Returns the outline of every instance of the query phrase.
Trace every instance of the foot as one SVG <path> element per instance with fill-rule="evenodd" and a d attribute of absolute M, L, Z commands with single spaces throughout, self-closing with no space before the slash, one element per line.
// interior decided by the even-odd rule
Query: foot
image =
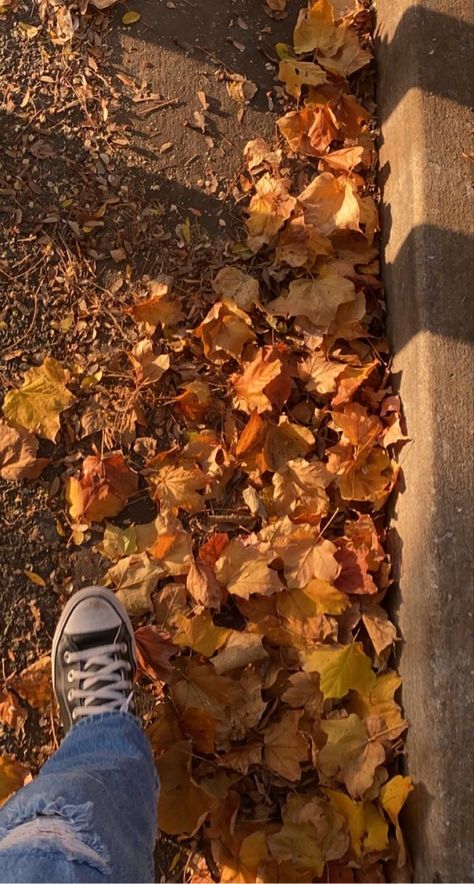
<path fill-rule="evenodd" d="M 52 676 L 54 692 L 59 704 L 65 732 L 83 717 L 106 712 L 130 710 L 133 696 L 133 676 L 136 669 L 136 658 L 134 632 L 126 611 L 111 590 L 98 586 L 89 586 L 75 593 L 67 603 L 55 631 L 52 652 Z"/>

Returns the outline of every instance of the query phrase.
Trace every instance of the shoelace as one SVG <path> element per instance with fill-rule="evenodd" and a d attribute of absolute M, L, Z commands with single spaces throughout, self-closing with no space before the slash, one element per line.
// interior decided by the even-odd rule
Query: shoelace
<path fill-rule="evenodd" d="M 83 700 L 82 704 L 74 707 L 72 714 L 74 719 L 82 716 L 112 711 L 127 711 L 133 698 L 132 681 L 124 677 L 124 669 L 131 672 L 131 664 L 120 656 L 126 650 L 126 646 L 121 643 L 113 643 L 108 645 L 90 648 L 74 652 L 65 651 L 64 658 L 66 664 L 77 663 L 83 664 L 83 669 L 68 669 L 67 681 L 71 683 L 78 682 L 78 687 L 71 688 L 68 692 L 68 701 Z"/>

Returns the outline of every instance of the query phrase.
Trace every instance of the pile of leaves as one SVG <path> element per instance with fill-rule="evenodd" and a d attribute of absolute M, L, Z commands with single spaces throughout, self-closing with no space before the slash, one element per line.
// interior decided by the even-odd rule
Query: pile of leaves
<path fill-rule="evenodd" d="M 272 146 L 259 139 L 249 142 L 234 195 L 245 208 L 245 239 L 232 245 L 207 288 L 196 278 L 193 298 L 168 273 L 137 280 L 132 304 L 123 309 L 135 332 L 133 347 L 121 341 L 103 363 L 68 362 L 48 356 L 5 395 L 0 430 L 0 476 L 7 481 L 37 480 L 61 450 L 61 485 L 68 505 L 61 531 L 66 543 L 92 547 L 106 562 L 102 576 L 135 618 L 143 715 L 161 778 L 159 830 L 193 846 L 186 871 L 192 880 L 253 881 L 366 881 L 406 875 L 407 859 L 398 816 L 413 783 L 396 771 L 406 725 L 395 697 L 401 680 L 390 664 L 397 632 L 381 604 L 390 585 L 383 508 L 397 480 L 396 450 L 405 438 L 400 427 L 400 402 L 390 386 L 382 293 L 378 274 L 374 131 L 371 114 L 354 93 L 371 58 L 368 9 L 358 0 L 316 0 L 300 12 L 292 45 L 278 44 L 279 76 L 290 105 L 278 122 L 279 140 Z M 8 681 L 0 714 L 16 725 L 23 711 L 17 696 L 40 707 L 48 680 L 48 657 Z M 26 773 L 13 759 L 2 760 L 2 798 L 21 784 Z M 193 261 L 192 231 L 188 218 L 179 229 L 180 249 Z M 131 505 L 147 499 L 151 517 L 141 523 L 129 517 Z M 62 453 L 80 440 L 80 457 Z"/>

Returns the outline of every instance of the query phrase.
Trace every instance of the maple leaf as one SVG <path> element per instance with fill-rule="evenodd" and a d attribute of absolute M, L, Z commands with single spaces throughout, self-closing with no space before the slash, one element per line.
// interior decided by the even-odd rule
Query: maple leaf
<path fill-rule="evenodd" d="M 340 48 L 344 42 L 345 33 L 343 29 L 336 27 L 334 17 L 334 10 L 330 0 L 311 0 L 309 8 L 300 10 L 294 33 L 294 48 L 296 53 L 303 54 L 314 50 L 317 54 L 321 53 L 326 56 L 333 56 Z"/>
<path fill-rule="evenodd" d="M 291 220 L 279 235 L 275 250 L 275 264 L 285 263 L 294 268 L 303 267 L 310 270 L 319 256 L 331 256 L 334 250 L 330 239 L 319 234 L 312 226 L 305 224 L 303 214 Z"/>
<path fill-rule="evenodd" d="M 260 305 L 260 295 L 259 280 L 236 267 L 226 266 L 219 270 L 212 282 L 213 289 L 222 302 L 231 302 L 238 308 L 243 311 L 249 311 L 257 305 Z"/>
<path fill-rule="evenodd" d="M 137 652 L 137 660 L 139 669 L 152 680 L 157 680 L 167 682 L 171 681 L 174 671 L 173 667 L 169 660 L 179 652 L 176 646 L 170 641 L 170 634 L 153 625 L 148 625 L 138 628 L 135 633 Z"/>
<path fill-rule="evenodd" d="M 344 41 L 338 52 L 329 57 L 318 54 L 318 61 L 321 66 L 333 75 L 346 78 L 369 63 L 373 57 L 372 52 L 368 49 L 363 49 L 360 44 L 357 34 L 352 30 L 345 28 L 343 32 L 344 36 Z"/>
<path fill-rule="evenodd" d="M 216 576 L 221 583 L 226 586 L 229 593 L 247 599 L 253 593 L 271 595 L 283 588 L 278 573 L 270 567 L 275 557 L 275 553 L 262 551 L 255 546 L 245 545 L 238 539 L 234 539 L 226 546 L 222 555 L 216 563 Z"/>
<path fill-rule="evenodd" d="M 397 775 L 384 784 L 380 791 L 380 803 L 395 827 L 396 837 L 399 847 L 399 854 L 397 864 L 398 868 L 402 868 L 406 863 L 406 850 L 402 832 L 398 818 L 401 810 L 409 794 L 414 788 L 411 776 L 405 776 Z"/>
<path fill-rule="evenodd" d="M 16 429 L 8 426 L 4 421 L 0 420 L 0 478 L 9 481 L 16 481 L 22 479 L 34 479 L 38 477 L 48 461 L 43 458 L 37 460 L 38 441 L 36 437 L 23 429 Z"/>
<path fill-rule="evenodd" d="M 385 752 L 381 743 L 369 742 L 369 737 L 366 729 L 357 715 L 351 714 L 347 718 L 331 719 L 319 722 L 319 726 L 322 732 L 326 734 L 327 741 L 324 747 L 319 751 L 317 760 L 318 768 L 325 778 L 331 779 L 338 778 L 344 782 L 353 798 L 361 798 L 373 783 L 376 768 L 385 761 Z"/>
<path fill-rule="evenodd" d="M 322 875 L 325 863 L 324 857 L 320 846 L 317 841 L 315 829 L 311 822 L 295 823 L 286 821 L 279 831 L 268 836 L 268 843 L 270 851 L 274 858 L 280 862 L 287 860 L 291 862 L 295 868 L 310 872 L 318 878 Z M 298 880 L 294 876 L 291 880 Z"/>
<path fill-rule="evenodd" d="M 174 643 L 189 648 L 206 657 L 211 657 L 226 641 L 231 634 L 231 630 L 214 625 L 212 618 L 207 611 L 202 611 L 191 618 L 179 613 L 174 617 L 174 624 L 178 629 L 173 638 Z"/>
<path fill-rule="evenodd" d="M 60 429 L 60 413 L 71 406 L 75 398 L 65 385 L 69 379 L 69 374 L 63 367 L 61 363 L 51 357 L 47 357 L 41 366 L 30 369 L 26 374 L 22 385 L 19 389 L 7 392 L 3 405 L 3 412 L 6 418 L 11 424 L 42 436 L 54 442 Z"/>
<path fill-rule="evenodd" d="M 356 550 L 342 538 L 338 538 L 336 541 L 337 550 L 335 556 L 340 565 L 340 572 L 334 582 L 336 587 L 342 591 L 349 594 L 374 594 L 378 592 L 378 588 L 368 570 L 367 556 L 364 550 Z"/>
<path fill-rule="evenodd" d="M 106 523 L 102 542 L 97 545 L 97 549 L 111 561 L 117 561 L 138 551 L 136 531 L 134 526 L 124 529 L 110 523 Z"/>
<path fill-rule="evenodd" d="M 51 674 L 51 658 L 48 654 L 41 657 L 32 664 L 24 669 L 19 675 L 15 676 L 8 681 L 9 686 L 24 700 L 33 708 L 44 710 L 50 704 L 52 695 Z"/>
<path fill-rule="evenodd" d="M 107 571 L 105 579 L 108 586 L 111 582 L 115 588 L 117 596 L 124 605 L 128 613 L 133 616 L 140 616 L 152 610 L 150 595 L 155 589 L 159 579 L 164 573 L 163 567 L 156 563 L 151 561 L 146 553 L 142 553 L 125 557 Z"/>
<path fill-rule="evenodd" d="M 211 389 L 208 382 L 198 379 L 185 384 L 182 388 L 185 391 L 175 398 L 176 406 L 187 419 L 191 421 L 198 421 L 203 417 L 211 404 L 212 398 L 211 393 Z"/>
<path fill-rule="evenodd" d="M 166 750 L 157 761 L 157 765 L 160 781 L 160 792 L 158 808 L 158 813 L 160 829 L 168 835 L 192 835 L 198 830 L 215 801 L 214 797 L 202 787 L 195 782 L 191 774 L 191 743 L 187 741 L 181 741 Z"/>
<path fill-rule="evenodd" d="M 316 392 L 322 395 L 326 395 L 335 392 L 338 378 L 344 373 L 346 366 L 342 363 L 328 359 L 323 350 L 316 350 L 298 364 L 298 375 L 306 384 L 306 389 L 310 392 Z"/>
<path fill-rule="evenodd" d="M 323 159 L 325 170 L 328 166 L 339 171 L 345 171 L 350 172 L 359 164 L 366 161 L 367 153 L 363 147 L 358 146 L 356 147 L 344 148 L 325 155 Z M 362 213 L 361 214 L 361 223 L 363 222 Z M 359 200 L 358 200 L 360 209 L 361 208 Z"/>
<path fill-rule="evenodd" d="M 243 369 L 241 373 L 231 375 L 230 380 L 235 391 L 234 400 L 235 407 L 249 414 L 255 410 L 259 413 L 271 410 L 274 404 L 278 403 L 281 407 L 290 395 L 292 383 L 282 359 L 281 352 L 275 347 L 264 347 L 258 349 L 251 360 L 243 363 Z"/>
<path fill-rule="evenodd" d="M 100 522 L 109 517 L 117 515 L 126 505 L 130 497 L 138 491 L 138 475 L 128 467 L 122 454 L 118 452 L 103 457 L 96 455 L 89 456 L 83 461 L 81 475 L 79 479 L 73 476 L 68 479 L 66 486 L 66 499 L 69 505 L 69 511 L 72 518 L 80 522 Z"/>
<path fill-rule="evenodd" d="M 29 773 L 28 769 L 17 761 L 12 755 L 2 755 L 0 758 L 0 806 L 4 804 L 7 799 L 23 785 Z"/>
<path fill-rule="evenodd" d="M 353 452 L 349 446 L 343 446 L 339 444 L 328 450 L 328 456 L 327 467 L 329 471 L 336 474 L 336 480 L 342 499 L 347 500 L 371 501 L 377 509 L 383 505 L 394 485 L 398 474 L 398 469 L 385 450 L 380 447 L 375 447 L 368 451 L 363 451 L 357 457 L 353 458 Z"/>
<path fill-rule="evenodd" d="M 230 725 L 231 707 L 237 708 L 242 716 L 245 698 L 241 685 L 226 676 L 217 674 L 213 666 L 209 663 L 200 663 L 195 660 L 191 659 L 184 672 L 185 678 L 178 679 L 171 689 L 172 700 L 182 716 L 190 707 L 204 710 L 215 719 L 223 729 L 225 734 L 229 732 Z"/>
<path fill-rule="evenodd" d="M 335 115 L 327 104 L 315 106 L 307 105 L 302 110 L 289 112 L 277 120 L 277 125 L 292 151 L 315 157 L 325 155 L 328 148 L 334 140 L 338 138 L 339 129 Z"/>
<path fill-rule="evenodd" d="M 137 383 L 141 386 L 152 384 L 158 382 L 170 366 L 170 359 L 168 354 L 156 355 L 153 350 L 153 345 L 150 339 L 144 339 L 136 344 L 128 355 L 133 367 Z"/>
<path fill-rule="evenodd" d="M 318 672 L 320 676 L 320 686 L 325 698 L 344 698 L 351 689 L 361 694 L 369 694 L 376 681 L 376 677 L 373 671 L 370 658 L 366 656 L 360 643 L 354 642 L 353 644 L 340 646 L 336 645 L 321 646 L 301 653 L 302 667 L 306 672 Z"/>
<path fill-rule="evenodd" d="M 196 602 L 203 605 L 208 608 L 220 610 L 222 599 L 222 589 L 216 577 L 213 567 L 200 561 L 195 561 L 191 566 L 187 575 L 186 586 L 189 593 Z"/>
<path fill-rule="evenodd" d="M 270 145 L 262 138 L 257 138 L 248 141 L 244 148 L 243 155 L 248 169 L 252 171 L 261 167 L 270 166 L 275 172 L 279 167 L 282 160 L 282 154 L 281 150 L 272 151 Z"/>
<path fill-rule="evenodd" d="M 307 673 L 298 671 L 292 674 L 288 679 L 287 686 L 281 694 L 281 699 L 291 707 L 299 709 L 304 708 L 305 712 L 312 718 L 319 719 L 323 708 L 324 700 L 323 696 L 319 688 L 319 676 L 314 673 Z"/>
<path fill-rule="evenodd" d="M 278 515 L 287 515 L 295 522 L 319 523 L 320 519 L 329 509 L 329 499 L 325 490 L 331 479 L 328 475 L 325 466 L 319 462 L 308 463 L 303 457 L 290 461 L 283 467 L 276 471 L 272 479 L 274 494 L 275 510 Z"/>
<path fill-rule="evenodd" d="M 263 747 L 261 743 L 255 742 L 253 743 L 247 743 L 241 747 L 237 747 L 219 756 L 219 761 L 223 766 L 232 768 L 246 776 L 250 767 L 261 763 Z"/>
<path fill-rule="evenodd" d="M 201 324 L 195 330 L 194 334 L 202 340 L 204 353 L 208 360 L 218 363 L 224 362 L 231 356 L 236 359 L 240 358 L 244 346 L 256 339 L 251 327 L 251 320 L 245 312 L 231 302 L 218 301 L 213 306 Z"/>
<path fill-rule="evenodd" d="M 203 497 L 200 492 L 206 487 L 207 483 L 206 477 L 199 468 L 186 460 L 181 463 L 171 464 L 165 464 L 159 467 L 149 475 L 151 497 L 160 503 L 162 512 L 176 514 L 180 508 L 191 513 L 201 511 L 205 506 Z"/>
<path fill-rule="evenodd" d="M 183 527 L 179 520 L 172 517 L 166 517 L 158 516 L 154 523 L 156 532 L 151 543 L 147 545 L 148 552 L 160 565 L 165 573 L 172 576 L 179 576 L 187 574 L 191 567 L 193 559 L 192 554 L 192 537 Z"/>
<path fill-rule="evenodd" d="M 316 578 L 311 580 L 308 585 L 300 589 L 293 589 L 279 595 L 277 599 L 277 610 L 285 617 L 289 619 L 306 619 L 325 614 L 339 615 L 349 608 L 351 603 L 345 594 L 327 582 Z"/>
<path fill-rule="evenodd" d="M 262 246 L 270 243 L 273 238 L 290 216 L 296 205 L 296 199 L 289 194 L 290 182 L 285 179 L 276 179 L 267 173 L 257 182 L 256 191 L 251 200 L 248 211 L 249 215 L 247 221 L 248 237 L 247 241 L 250 249 L 257 253 Z"/>
<path fill-rule="evenodd" d="M 332 583 L 337 575 L 339 568 L 334 556 L 336 548 L 330 541 L 324 540 L 318 542 L 313 528 L 308 525 L 298 525 L 289 529 L 288 533 L 276 541 L 274 548 L 283 559 L 285 578 L 289 589 L 306 587 L 314 577 Z"/>
<path fill-rule="evenodd" d="M 302 317 L 308 319 L 323 331 L 327 331 L 336 316 L 338 307 L 345 302 L 353 300 L 355 295 L 354 285 L 350 280 L 332 274 L 328 271 L 316 279 L 298 279 L 290 282 L 288 295 L 282 295 L 268 305 L 269 312 L 278 315 Z"/>
<path fill-rule="evenodd" d="M 397 635 L 397 630 L 393 623 L 389 620 L 387 612 L 378 605 L 372 605 L 365 609 L 362 618 L 363 622 L 376 653 L 379 656 L 396 641 Z"/>
<path fill-rule="evenodd" d="M 218 674 L 225 674 L 239 668 L 266 658 L 268 654 L 262 644 L 262 640 L 261 636 L 233 630 L 225 641 L 224 647 L 220 651 L 211 661 L 215 669 Z"/>
<path fill-rule="evenodd" d="M 384 851 L 388 846 L 388 826 L 375 806 L 370 801 L 356 802 L 341 792 L 323 788 L 323 792 L 328 798 L 330 802 L 346 819 L 350 833 L 352 848 L 356 857 L 360 859 L 375 852 Z"/>
<path fill-rule="evenodd" d="M 185 318 L 179 301 L 171 299 L 171 282 L 169 278 L 165 280 L 151 280 L 148 285 L 151 292 L 151 297 L 134 305 L 129 311 L 136 322 L 141 324 L 141 331 L 146 334 L 153 334 L 156 328 L 160 323 L 164 328 L 176 326 Z"/>
<path fill-rule="evenodd" d="M 229 541 L 229 536 L 224 532 L 218 532 L 211 535 L 207 541 L 201 546 L 198 552 L 198 561 L 213 568 Z"/>
<path fill-rule="evenodd" d="M 308 86 L 317 86 L 327 82 L 327 76 L 325 71 L 319 65 L 312 62 L 302 61 L 290 58 L 285 58 L 280 61 L 279 70 L 279 80 L 284 83 L 287 93 L 294 98 L 299 99 L 303 87 Z"/>
<path fill-rule="evenodd" d="M 331 412 L 332 420 L 330 426 L 336 430 L 342 430 L 342 440 L 352 445 L 357 449 L 363 448 L 369 450 L 374 444 L 383 431 L 383 426 L 381 421 L 375 415 L 369 414 L 366 408 L 358 403 L 354 402 L 346 404 L 340 411 L 335 411 Z"/>
<path fill-rule="evenodd" d="M 355 186 L 347 177 L 337 177 L 328 171 L 316 176 L 313 180 L 299 195 L 297 202 L 301 205 L 306 223 L 314 226 L 319 233 L 328 236 L 338 230 L 349 229 L 359 231 L 360 209 L 354 192 Z"/>
<path fill-rule="evenodd" d="M 403 720 L 400 707 L 395 701 L 394 696 L 401 683 L 401 678 L 392 669 L 377 676 L 375 683 L 371 686 L 367 686 L 364 691 L 358 691 L 357 695 L 352 695 L 347 705 L 349 711 L 354 712 L 363 720 L 381 720 L 380 735 L 387 736 L 388 740 L 393 740 L 400 736 L 408 726 L 407 722 Z"/>
<path fill-rule="evenodd" d="M 300 763 L 307 760 L 308 754 L 308 748 L 306 739 L 299 731 L 299 722 L 301 718 L 301 710 L 289 710 L 284 712 L 279 721 L 267 726 L 264 731 L 264 763 L 272 771 L 282 777 L 293 782 L 300 780 L 301 776 L 301 768 Z"/>

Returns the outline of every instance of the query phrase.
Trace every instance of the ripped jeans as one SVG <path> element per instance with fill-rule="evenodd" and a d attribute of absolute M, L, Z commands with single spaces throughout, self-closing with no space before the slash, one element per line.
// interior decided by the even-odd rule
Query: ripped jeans
<path fill-rule="evenodd" d="M 158 783 L 151 747 L 136 718 L 127 713 L 111 712 L 84 718 L 69 731 L 57 752 L 46 762 L 37 778 L 17 792 L 0 810 L 0 882 L 151 882 L 155 880 L 153 859 L 157 825 L 156 814 Z"/>

